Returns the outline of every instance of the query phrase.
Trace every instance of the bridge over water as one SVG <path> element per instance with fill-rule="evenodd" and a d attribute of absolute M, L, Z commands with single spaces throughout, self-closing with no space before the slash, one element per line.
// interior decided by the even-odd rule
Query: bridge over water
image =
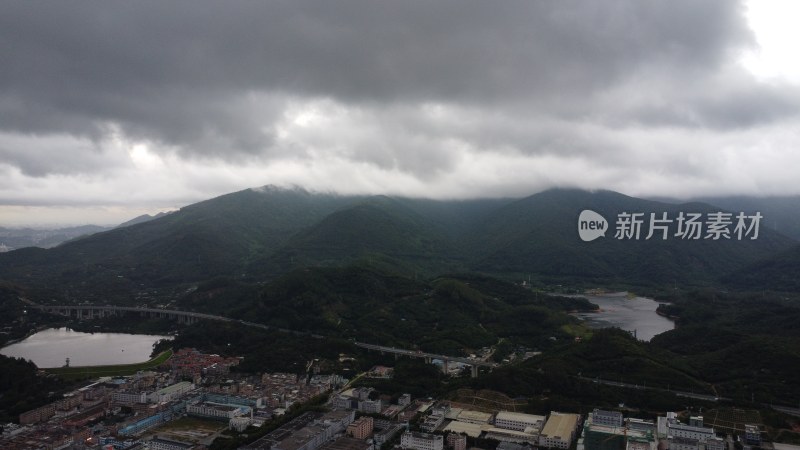
<path fill-rule="evenodd" d="M 328 337 L 317 334 L 273 327 L 266 325 L 222 316 L 188 311 L 140 307 L 84 305 L 40 305 L 27 300 L 22 300 L 33 307 L 51 313 L 81 319 L 94 319 L 114 316 L 137 315 L 141 317 L 176 319 L 179 323 L 192 324 L 202 320 L 209 320 L 227 322 L 235 322 L 245 326 L 277 331 L 323 339 Z M 468 358 L 443 355 L 393 347 L 383 346 L 353 341 L 353 344 L 360 348 L 414 358 L 423 358 L 429 364 L 435 359 L 443 361 L 442 371 L 448 374 L 449 362 L 455 362 L 470 366 L 472 376 L 477 377 L 479 367 L 495 368 L 498 364 Z"/>

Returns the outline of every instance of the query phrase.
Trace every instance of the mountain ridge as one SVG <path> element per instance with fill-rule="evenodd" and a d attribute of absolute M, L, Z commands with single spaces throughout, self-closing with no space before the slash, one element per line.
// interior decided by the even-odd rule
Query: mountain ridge
<path fill-rule="evenodd" d="M 54 297 L 98 300 L 108 295 L 116 301 L 132 302 L 151 291 L 168 288 L 174 291 L 221 275 L 260 283 L 299 267 L 340 266 L 366 260 L 412 276 L 432 277 L 449 271 L 481 272 L 514 279 L 534 273 L 541 283 L 664 285 L 678 283 L 701 285 L 715 284 L 737 270 L 787 250 L 798 242 L 765 228 L 758 240 L 681 240 L 674 237 L 675 224 L 671 224 L 669 240 L 645 239 L 646 228 L 639 239 L 619 240 L 610 235 L 592 242 L 581 242 L 577 231 L 579 211 L 593 209 L 612 223 L 620 212 L 667 213 L 673 219 L 681 211 L 707 214 L 720 209 L 700 203 L 677 205 L 641 199 L 610 191 L 586 191 L 575 189 L 551 189 L 517 200 L 438 201 L 384 196 L 344 196 L 268 186 L 235 192 L 200 202 L 153 220 L 99 233 L 49 250 L 14 251 L 0 255 L 0 279 L 32 286 Z"/>

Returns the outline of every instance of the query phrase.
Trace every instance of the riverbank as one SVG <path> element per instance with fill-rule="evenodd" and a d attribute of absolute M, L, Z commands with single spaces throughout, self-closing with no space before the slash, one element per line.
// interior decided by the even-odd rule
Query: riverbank
<path fill-rule="evenodd" d="M 66 380 L 73 380 L 102 377 L 105 376 L 117 376 L 132 375 L 140 371 L 152 369 L 157 367 L 169 360 L 173 353 L 172 348 L 163 352 L 146 362 L 131 364 L 73 367 L 64 367 L 43 369 L 46 373 L 54 375 Z"/>

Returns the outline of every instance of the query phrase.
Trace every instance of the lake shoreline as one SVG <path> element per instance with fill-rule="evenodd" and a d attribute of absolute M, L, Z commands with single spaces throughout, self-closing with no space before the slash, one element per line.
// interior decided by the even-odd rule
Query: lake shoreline
<path fill-rule="evenodd" d="M 597 295 L 583 294 L 577 295 L 585 298 L 599 307 L 596 311 L 583 312 L 571 315 L 577 318 L 589 328 L 598 329 L 616 327 L 635 334 L 639 340 L 648 341 L 657 335 L 675 328 L 676 324 L 674 320 L 659 312 L 658 308 L 662 302 L 650 298 L 634 296 L 626 292 L 619 292 L 608 295 Z"/>
<path fill-rule="evenodd" d="M 63 367 L 67 364 L 79 366 L 93 366 L 131 364 L 137 364 L 150 360 L 154 345 L 162 339 L 172 339 L 174 336 L 147 334 L 88 332 L 76 331 L 66 327 L 57 328 L 47 327 L 43 330 L 39 330 L 14 343 L 10 343 L 0 348 L 0 353 L 8 357 L 21 358 L 32 361 L 38 368 L 47 369 Z"/>

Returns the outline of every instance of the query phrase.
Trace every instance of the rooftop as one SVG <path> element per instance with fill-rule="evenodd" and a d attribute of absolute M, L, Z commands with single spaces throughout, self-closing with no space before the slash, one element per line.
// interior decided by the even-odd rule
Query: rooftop
<path fill-rule="evenodd" d="M 544 422 L 545 418 L 544 416 L 534 415 L 514 412 L 508 411 L 501 411 L 497 413 L 495 420 L 504 420 L 522 422 L 532 423 L 539 422 Z"/>
<path fill-rule="evenodd" d="M 552 412 L 541 433 L 542 436 L 560 438 L 562 439 L 569 438 L 575 429 L 580 418 L 580 415 L 574 414 Z"/>
<path fill-rule="evenodd" d="M 184 389 L 191 389 L 192 383 L 185 381 L 166 387 L 156 392 L 158 394 L 169 394 Z"/>
<path fill-rule="evenodd" d="M 459 420 L 468 420 L 486 422 L 488 423 L 492 416 L 491 414 L 477 411 L 468 410 L 464 410 L 457 416 Z"/>
<path fill-rule="evenodd" d="M 444 429 L 444 431 L 450 431 L 456 433 L 462 433 L 467 435 L 471 437 L 478 437 L 481 433 L 486 427 L 478 424 L 474 424 L 463 422 L 453 421 L 448 424 Z"/>
<path fill-rule="evenodd" d="M 371 444 L 369 444 L 364 440 L 357 439 L 350 437 L 343 437 L 338 439 L 323 446 L 321 450 L 365 450 L 371 447 Z"/>
<path fill-rule="evenodd" d="M 529 432 L 523 431 L 505 429 L 501 428 L 492 427 L 485 430 L 487 434 L 490 433 L 501 435 L 514 436 L 524 438 L 534 438 L 539 435 L 534 431 Z M 525 430 L 531 430 L 529 427 Z"/>

